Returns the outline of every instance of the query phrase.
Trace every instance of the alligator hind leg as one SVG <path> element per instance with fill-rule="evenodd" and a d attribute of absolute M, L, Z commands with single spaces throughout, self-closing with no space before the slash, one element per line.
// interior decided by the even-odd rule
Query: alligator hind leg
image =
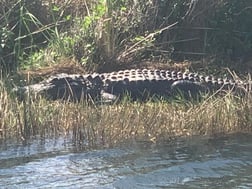
<path fill-rule="evenodd" d="M 171 93 L 173 97 L 180 97 L 185 100 L 198 100 L 202 99 L 203 96 L 202 95 L 208 92 L 207 88 L 200 83 L 198 82 L 187 80 L 178 80 L 180 81 L 175 81 L 171 86 Z"/>

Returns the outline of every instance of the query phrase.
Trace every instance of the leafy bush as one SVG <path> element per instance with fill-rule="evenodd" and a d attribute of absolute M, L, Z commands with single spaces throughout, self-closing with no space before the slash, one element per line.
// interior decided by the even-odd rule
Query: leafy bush
<path fill-rule="evenodd" d="M 33 56 L 34 52 L 36 57 L 40 51 L 41 53 L 41 48 L 45 48 L 51 42 L 55 39 L 59 37 L 59 33 L 63 30 L 69 29 L 69 27 L 71 22 L 69 12 L 69 1 L 56 4 L 49 0 L 47 1 L 37 0 L 39 1 L 27 0 L 0 0 L 0 43 L 1 41 L 0 50 L 0 67 L 3 73 L 7 73 L 11 71 L 15 71 L 22 63 L 27 62 L 27 58 L 30 59 L 34 59 L 28 57 Z M 73 11 L 75 15 L 77 13 Z"/>
<path fill-rule="evenodd" d="M 0 5 L 0 68 L 5 72 L 15 70 L 21 65 L 27 67 L 40 65 L 47 61 L 57 62 L 58 58 L 63 56 L 76 58 L 81 64 L 93 67 L 114 63 L 130 63 L 145 59 L 194 59 L 199 59 L 213 55 L 219 58 L 229 59 L 244 58 L 251 54 L 252 38 L 251 2 L 246 0 L 203 0 L 199 1 L 189 0 L 173 0 L 169 1 L 161 0 L 107 0 L 89 1 L 83 0 L 63 1 L 40 0 L 36 1 L 28 0 L 1 0 Z"/>
<path fill-rule="evenodd" d="M 40 47 L 48 40 L 50 27 L 47 27 L 42 21 L 47 20 L 42 17 L 44 9 L 40 1 L 24 0 L 13 0 L 11 1 L 1 1 L 0 4 L 1 9 L 0 12 L 0 37 L 1 41 L 0 52 L 0 66 L 4 73 L 13 70 L 15 70 L 18 66 L 18 62 L 23 58 L 29 53 Z M 40 17 L 37 16 L 39 12 Z"/>

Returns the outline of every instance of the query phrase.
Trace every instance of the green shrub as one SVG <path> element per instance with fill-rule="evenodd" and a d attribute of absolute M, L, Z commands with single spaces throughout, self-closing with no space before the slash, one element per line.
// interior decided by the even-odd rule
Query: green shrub
<path fill-rule="evenodd" d="M 0 53 L 0 67 L 4 72 L 15 71 L 18 67 L 27 68 L 34 66 L 46 65 L 46 62 L 56 62 L 59 57 L 75 57 L 81 64 L 95 67 L 113 63 L 130 63 L 148 59 L 169 60 L 200 59 L 212 56 L 226 60 L 235 59 L 245 59 L 251 54 L 252 38 L 251 2 L 246 0 L 203 0 L 199 1 L 187 0 L 174 0 L 170 1 L 154 0 L 147 1 L 143 0 L 111 0 L 87 1 L 83 0 L 75 1 L 67 1 L 54 3 L 49 0 L 42 1 L 22 0 L 1 0 L 0 5 Z"/>
<path fill-rule="evenodd" d="M 2 0 L 0 3 L 0 39 L 1 43 L 0 48 L 0 67 L 3 73 L 8 73 L 17 70 L 22 63 L 27 60 L 27 58 L 37 52 L 46 47 L 53 38 L 58 37 L 58 33 L 65 27 L 69 26 L 70 20 L 70 16 L 65 13 L 65 9 L 64 5 L 57 7 L 58 6 L 50 1 L 44 1 L 40 0 L 36 1 L 30 0 Z"/>
<path fill-rule="evenodd" d="M 23 0 L 13 0 L 11 1 L 1 1 L 0 4 L 1 8 L 0 13 L 0 35 L 1 41 L 0 54 L 1 58 L 0 63 L 1 70 L 4 72 L 8 72 L 12 70 L 16 70 L 18 66 L 18 62 L 27 56 L 31 52 L 40 47 L 48 40 L 49 34 L 49 28 L 42 22 L 44 18 L 42 16 L 44 11 L 41 1 Z M 42 15 L 39 18 L 38 15 Z"/>

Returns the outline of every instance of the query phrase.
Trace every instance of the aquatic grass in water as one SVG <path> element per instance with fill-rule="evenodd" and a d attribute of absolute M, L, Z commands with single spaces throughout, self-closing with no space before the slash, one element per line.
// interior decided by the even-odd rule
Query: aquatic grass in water
<path fill-rule="evenodd" d="M 144 138 L 153 142 L 178 136 L 205 135 L 227 134 L 237 132 L 252 132 L 252 113 L 251 98 L 238 98 L 229 94 L 223 97 L 213 97 L 199 103 L 184 102 L 182 103 L 160 101 L 143 103 L 125 101 L 122 103 L 111 105 L 97 105 L 88 103 L 84 101 L 81 103 L 73 103 L 64 101 L 48 101 L 40 97 L 34 98 L 28 98 L 22 103 L 9 95 L 5 86 L 1 82 L 0 89 L 0 139 L 15 138 L 24 140 L 33 136 L 47 137 L 63 135 L 72 137 L 74 143 L 89 146 L 108 146 L 134 138 Z"/>

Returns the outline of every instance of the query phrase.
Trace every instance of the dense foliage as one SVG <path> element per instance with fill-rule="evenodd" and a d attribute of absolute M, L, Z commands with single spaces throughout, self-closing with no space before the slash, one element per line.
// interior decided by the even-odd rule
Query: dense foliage
<path fill-rule="evenodd" d="M 252 2 L 248 0 L 203 0 L 199 1 L 187 0 L 173 0 L 169 1 L 161 0 L 101 0 L 97 1 L 75 0 L 64 1 L 40 0 L 35 1 L 29 0 L 0 0 L 0 67 L 3 72 L 15 71 L 19 67 L 39 66 L 53 62 L 57 62 L 57 58 L 64 56 L 74 58 L 82 64 L 90 65 L 129 62 L 147 59 L 173 59 L 177 60 L 192 59 L 200 59 L 212 56 L 219 58 L 228 64 L 229 60 L 239 60 L 241 64 L 245 60 L 250 58 L 252 42 Z"/>

